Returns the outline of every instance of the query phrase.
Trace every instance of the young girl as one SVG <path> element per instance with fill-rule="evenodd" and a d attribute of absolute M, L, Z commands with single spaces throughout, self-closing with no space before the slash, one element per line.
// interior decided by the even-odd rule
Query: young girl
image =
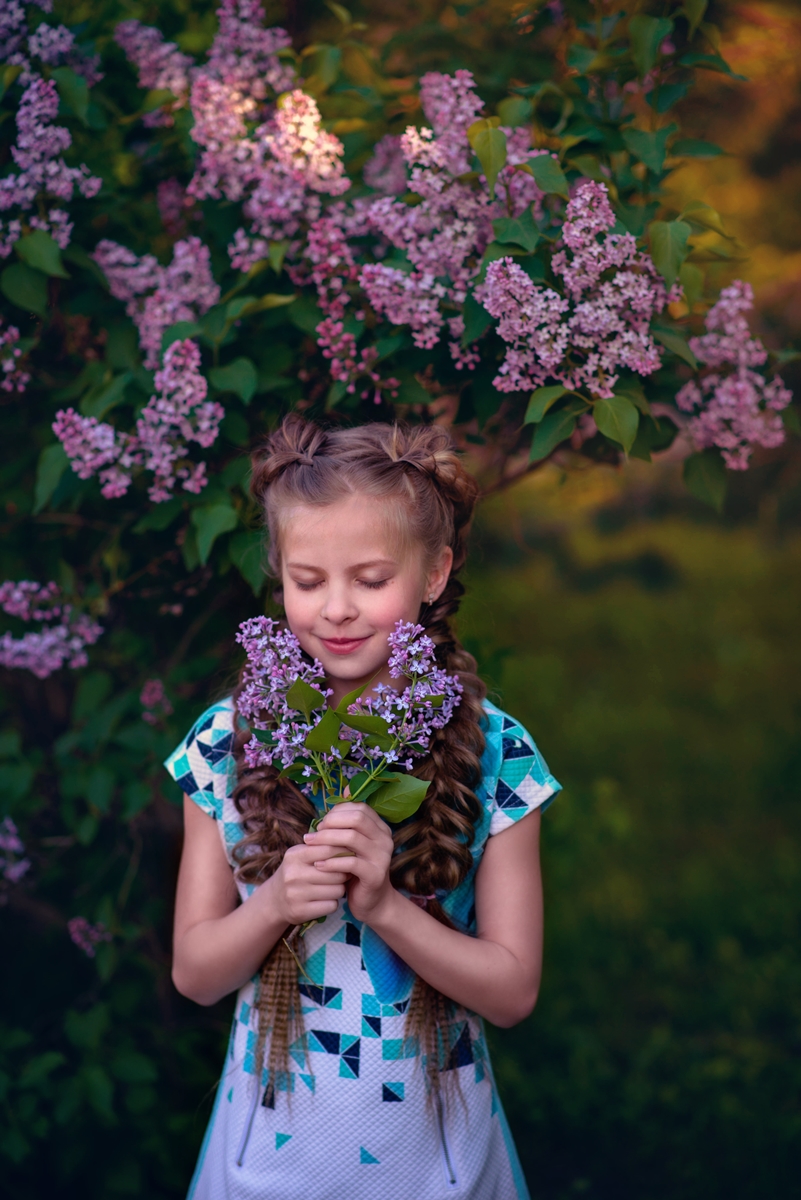
<path fill-rule="evenodd" d="M 542 946 L 542 903 L 538 851 L 540 812 L 559 788 L 526 730 L 483 698 L 486 691 L 449 625 L 464 590 L 458 579 L 477 491 L 442 428 L 379 425 L 327 431 L 291 416 L 254 456 L 253 491 L 265 509 L 271 569 L 278 578 L 288 626 L 306 653 L 323 664 L 334 703 L 362 683 L 406 686 L 388 674 L 388 638 L 398 621 L 419 622 L 437 645 L 438 664 L 462 682 L 462 701 L 414 773 L 432 782 L 418 814 L 393 829 L 364 803 L 341 802 L 309 833 L 315 803 L 271 767 L 247 770 L 242 751 L 250 736 L 232 698 L 209 708 L 166 764 L 185 793 L 185 839 L 176 904 L 173 979 L 180 992 L 204 1006 L 238 990 L 229 1050 L 189 1195 L 196 1200 L 513 1200 L 529 1196 L 491 1074 L 480 1017 L 509 1028 L 532 1012 L 539 988 Z M 284 940 L 290 928 L 316 921 L 295 944 L 304 959 L 301 973 Z"/>

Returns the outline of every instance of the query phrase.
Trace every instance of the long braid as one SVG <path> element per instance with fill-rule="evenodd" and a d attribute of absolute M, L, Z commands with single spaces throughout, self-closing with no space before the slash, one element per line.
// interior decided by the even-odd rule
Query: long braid
<path fill-rule="evenodd" d="M 280 578 L 280 551 L 283 513 L 296 503 L 326 505 L 353 493 L 393 499 L 386 512 L 403 544 L 420 545 L 431 559 L 447 544 L 455 554 L 451 575 L 438 601 L 422 607 L 419 619 L 436 646 L 437 664 L 459 677 L 463 689 L 461 702 L 447 726 L 433 735 L 429 754 L 413 774 L 432 783 L 419 812 L 395 832 L 396 852 L 390 868 L 392 884 L 425 899 L 428 913 L 450 928 L 454 924 L 432 894 L 452 891 L 467 876 L 472 864 L 470 848 L 483 809 L 475 793 L 481 772 L 484 685 L 476 673 L 476 662 L 460 645 L 450 625 L 465 589 L 456 576 L 466 559 L 466 541 L 478 487 L 463 468 L 446 431 L 436 426 L 375 425 L 326 431 L 292 414 L 254 455 L 251 491 L 263 503 L 270 535 L 269 558 L 272 573 Z M 311 801 L 273 768 L 247 769 L 242 755 L 248 733 L 238 732 L 234 743 L 239 776 L 233 799 L 242 815 L 245 835 L 235 850 L 238 878 L 246 882 L 262 882 L 278 868 L 288 847 L 299 843 L 316 813 Z M 304 1035 L 296 963 L 281 939 L 266 958 L 259 980 L 256 1063 L 260 1065 L 269 1035 L 267 1062 L 270 1089 L 288 1066 L 288 1045 Z M 451 1001 L 418 977 L 407 1010 L 406 1037 L 417 1039 L 425 1060 L 429 1099 L 440 1100 L 442 1046 L 447 1047 L 447 1028 L 457 1010 Z"/>

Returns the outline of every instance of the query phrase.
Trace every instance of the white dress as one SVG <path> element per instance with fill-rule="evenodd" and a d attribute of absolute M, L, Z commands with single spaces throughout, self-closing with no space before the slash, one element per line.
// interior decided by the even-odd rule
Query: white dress
<path fill-rule="evenodd" d="M 442 1069 L 457 1071 L 461 1094 L 438 1108 L 426 1103 L 424 1077 L 416 1048 L 403 1038 L 405 1014 L 415 975 L 371 929 L 354 919 L 343 901 L 336 913 L 307 931 L 305 973 L 300 982 L 308 1055 L 298 1043 L 290 1046 L 291 1070 L 269 1090 L 267 1072 L 255 1077 L 256 1018 L 253 979 L 238 993 L 226 1060 L 189 1193 L 192 1200 L 528 1200 L 527 1188 L 492 1076 L 481 1020 L 473 1016 L 451 1024 Z M 472 845 L 473 867 L 463 883 L 440 901 L 458 927 L 475 932 L 474 881 L 487 839 L 548 802 L 560 788 L 525 729 L 487 702 L 486 750 L 482 759 L 482 784 L 477 793 L 485 809 Z M 232 703 L 229 699 L 208 708 L 165 764 L 178 785 L 216 821 L 227 858 L 242 835 L 241 818 L 230 796 L 235 782 Z M 253 887 L 238 884 L 243 900 Z"/>

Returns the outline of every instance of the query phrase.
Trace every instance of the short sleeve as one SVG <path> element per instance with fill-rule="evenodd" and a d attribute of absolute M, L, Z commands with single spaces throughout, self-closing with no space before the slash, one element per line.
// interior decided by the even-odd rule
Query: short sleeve
<path fill-rule="evenodd" d="M 233 702 L 229 699 L 212 706 L 197 720 L 185 738 L 165 761 L 164 766 L 183 792 L 206 813 L 218 820 L 222 820 L 225 800 L 230 795 L 236 775 L 233 747 Z"/>
<path fill-rule="evenodd" d="M 500 733 L 501 751 L 498 772 L 491 801 L 490 837 L 509 827 L 537 808 L 544 810 L 552 801 L 561 786 L 551 773 L 535 742 L 523 726 L 503 713 Z"/>

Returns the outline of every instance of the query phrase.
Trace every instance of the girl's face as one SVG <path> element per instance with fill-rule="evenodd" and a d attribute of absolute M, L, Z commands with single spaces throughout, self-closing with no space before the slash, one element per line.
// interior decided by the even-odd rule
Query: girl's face
<path fill-rule="evenodd" d="M 323 664 L 336 704 L 346 692 L 376 677 L 375 682 L 393 683 L 388 674 L 388 638 L 398 621 L 417 621 L 422 601 L 439 597 L 447 582 L 453 557 L 449 547 L 444 548 L 435 563 L 427 569 L 420 548 L 402 555 L 394 544 L 386 517 L 387 505 L 398 502 L 355 493 L 325 507 L 300 505 L 288 512 L 282 539 L 282 577 L 287 623 L 305 651 Z"/>

